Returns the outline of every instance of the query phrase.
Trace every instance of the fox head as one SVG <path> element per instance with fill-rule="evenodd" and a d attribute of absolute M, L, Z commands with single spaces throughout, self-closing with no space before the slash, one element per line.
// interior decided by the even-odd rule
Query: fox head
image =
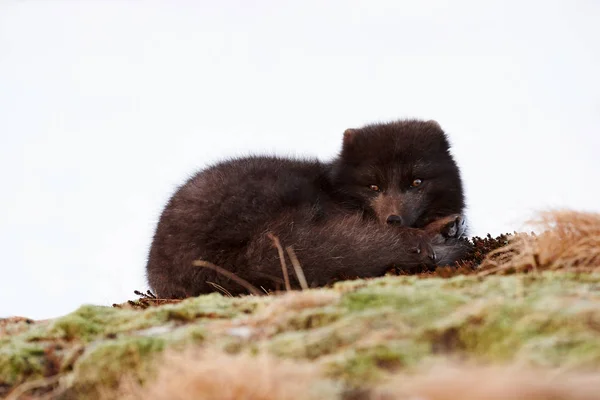
<path fill-rule="evenodd" d="M 343 146 L 338 158 L 334 161 L 332 170 L 334 186 L 349 206 L 362 209 L 365 214 L 385 224 L 415 227 L 422 227 L 439 218 L 453 214 L 462 214 L 465 206 L 463 190 L 459 169 L 450 152 L 450 145 L 444 132 L 436 121 L 403 120 L 384 124 L 371 124 L 358 129 L 349 129 L 344 132 Z"/>

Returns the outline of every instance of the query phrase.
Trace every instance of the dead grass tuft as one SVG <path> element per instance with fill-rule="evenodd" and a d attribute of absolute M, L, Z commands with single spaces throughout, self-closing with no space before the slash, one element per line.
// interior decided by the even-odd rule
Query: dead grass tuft
<path fill-rule="evenodd" d="M 143 386 L 126 379 L 121 385 L 118 398 L 128 400 L 156 400 L 221 399 L 272 400 L 327 399 L 340 398 L 344 387 L 326 378 L 319 366 L 313 363 L 278 359 L 264 353 L 254 356 L 247 354 L 232 355 L 212 350 L 194 350 L 183 353 L 167 353 L 163 359 L 156 378 Z M 597 400 L 600 383 L 600 374 L 565 372 L 550 370 L 539 370 L 515 366 L 469 366 L 438 363 L 429 368 L 413 374 L 397 373 L 384 384 L 360 389 L 358 398 L 366 400 L 416 399 L 427 400 L 568 400 Z"/>
<path fill-rule="evenodd" d="M 326 388 L 328 383 L 320 378 L 320 370 L 311 364 L 277 359 L 266 354 L 252 356 L 247 354 L 231 355 L 215 351 L 190 350 L 185 353 L 167 353 L 162 361 L 156 378 L 143 387 L 128 380 L 121 387 L 119 398 L 127 400 L 197 400 L 210 399 L 235 400 L 239 399 L 254 400 L 291 400 L 329 398 L 335 397 L 334 388 L 330 382 L 329 387 L 332 392 L 323 391 L 324 387 L 320 385 L 314 386 L 320 380 Z"/>
<path fill-rule="evenodd" d="M 600 214 L 565 210 L 540 212 L 537 218 L 529 222 L 533 227 L 538 228 L 543 232 L 538 235 L 532 234 L 518 234 L 511 236 L 509 244 L 490 253 L 482 263 L 480 275 L 485 275 L 497 273 L 509 273 L 542 270 L 570 269 L 581 271 L 590 271 L 600 269 Z"/>
<path fill-rule="evenodd" d="M 446 365 L 439 365 L 432 368 L 423 374 L 395 379 L 390 385 L 383 389 L 376 389 L 372 395 L 371 400 L 405 399 L 450 400 L 549 400 L 595 400 L 599 398 L 600 374 L 571 374 L 512 367 L 458 367 Z"/>

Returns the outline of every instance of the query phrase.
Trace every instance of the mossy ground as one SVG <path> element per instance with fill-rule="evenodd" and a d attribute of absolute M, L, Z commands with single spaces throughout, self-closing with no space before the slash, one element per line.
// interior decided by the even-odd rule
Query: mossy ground
<path fill-rule="evenodd" d="M 4 395 L 21 383 L 45 377 L 60 376 L 60 382 L 45 390 L 60 388 L 62 398 L 93 398 L 116 389 L 122 376 L 132 376 L 141 382 L 152 377 L 156 364 L 152 361 L 166 349 L 187 349 L 194 346 L 232 353 L 269 353 L 282 358 L 309 361 L 323 369 L 325 378 L 341 383 L 345 388 L 366 388 L 385 381 L 387 377 L 399 371 L 410 372 L 435 359 L 482 361 L 489 363 L 517 362 L 539 367 L 558 367 L 574 370 L 600 370 L 600 273 L 541 272 L 543 273 L 480 277 L 474 276 L 422 279 L 417 277 L 391 276 L 370 280 L 342 282 L 331 288 L 292 293 L 279 296 L 228 298 L 216 293 L 171 304 L 143 309 L 123 309 L 108 307 L 84 306 L 64 317 L 39 323 L 13 322 L 15 329 L 0 336 L 0 387 L 4 387 Z"/>

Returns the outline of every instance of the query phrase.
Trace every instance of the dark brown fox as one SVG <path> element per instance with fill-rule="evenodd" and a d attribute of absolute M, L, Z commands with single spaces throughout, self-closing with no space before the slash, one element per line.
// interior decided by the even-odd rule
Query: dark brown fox
<path fill-rule="evenodd" d="M 435 121 L 404 120 L 385 124 L 375 124 L 345 131 L 341 154 L 331 162 L 262 156 L 233 159 L 219 163 L 199 172 L 176 191 L 161 215 L 150 250 L 147 271 L 148 280 L 156 295 L 162 298 L 180 298 L 215 291 L 215 284 L 233 294 L 245 293 L 246 289 L 227 277 L 213 270 L 192 265 L 198 259 L 220 266 L 256 287 L 268 290 L 280 289 L 283 279 L 278 252 L 269 234 L 276 236 L 283 246 L 292 246 L 310 286 L 321 286 L 338 279 L 381 276 L 392 267 L 410 271 L 450 264 L 462 255 L 467 248 L 459 238 L 465 231 L 463 215 L 465 203 L 459 170 L 449 151 L 449 143 L 443 131 Z M 295 277 L 290 267 L 290 277 Z"/>

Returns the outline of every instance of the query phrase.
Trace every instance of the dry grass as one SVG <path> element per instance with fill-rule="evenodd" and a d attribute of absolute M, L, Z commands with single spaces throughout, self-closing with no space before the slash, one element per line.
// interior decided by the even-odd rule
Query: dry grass
<path fill-rule="evenodd" d="M 29 325 L 30 325 L 36 322 L 28 318 L 20 317 L 11 317 L 7 318 L 0 318 L 0 339 L 7 336 L 12 335 L 18 334 L 19 332 L 24 331 L 28 329 Z"/>
<path fill-rule="evenodd" d="M 572 269 L 590 271 L 600 269 L 600 214 L 564 210 L 566 211 L 551 211 L 539 213 L 537 218 L 529 222 L 532 226 L 543 231 L 539 235 L 517 234 L 511 237 L 510 243 L 506 246 L 491 252 L 481 265 L 481 276 L 495 273 L 524 272 L 533 270 Z"/>
<path fill-rule="evenodd" d="M 31 381 L 25 382 L 18 386 L 8 394 L 5 400 L 32 399 L 36 399 L 51 398 L 54 393 L 58 393 L 53 389 L 56 389 L 61 377 L 60 375 L 53 375 L 55 376 L 46 377 Z"/>
<path fill-rule="evenodd" d="M 245 354 L 237 355 L 230 355 L 221 352 L 192 350 L 185 353 L 168 353 L 163 360 L 156 379 L 142 387 L 128 380 L 122 385 L 119 398 L 127 400 L 200 400 L 209 399 L 236 400 L 240 399 L 251 400 L 292 400 L 330 398 L 335 396 L 335 387 L 320 379 L 320 371 L 312 364 L 281 360 L 265 354 L 254 356 Z"/>
<path fill-rule="evenodd" d="M 193 266 L 207 268 L 216 271 L 216 272 L 229 278 L 237 283 L 246 289 L 252 294 L 260 297 L 263 293 L 247 281 L 239 277 L 233 273 L 225 269 L 210 262 L 203 260 L 196 260 L 193 262 Z"/>
<path fill-rule="evenodd" d="M 406 399 L 417 400 L 539 400 L 596 400 L 600 398 L 600 374 L 571 374 L 549 371 L 526 369 L 515 367 L 461 367 L 445 365 L 439 365 L 433 367 L 423 374 L 398 378 L 384 389 L 376 389 L 370 400 Z"/>
<path fill-rule="evenodd" d="M 164 357 L 156 378 L 143 387 L 126 379 L 121 386 L 119 397 L 126 400 L 170 400 L 207 399 L 286 400 L 343 398 L 341 387 L 325 377 L 316 365 L 305 362 L 283 360 L 264 354 L 253 356 L 247 354 L 233 355 L 215 351 L 203 351 L 195 349 L 182 353 L 169 353 Z M 392 377 L 387 384 L 362 391 L 360 398 L 366 400 L 388 400 L 392 399 L 419 400 L 590 400 L 600 399 L 600 374 L 571 373 L 506 366 L 501 367 L 483 366 L 474 367 L 438 364 L 420 373 L 410 374 L 400 373 Z"/>
<path fill-rule="evenodd" d="M 287 252 L 293 267 L 302 290 L 308 290 L 309 288 L 308 284 L 305 277 L 303 270 L 299 261 L 292 246 L 286 246 L 286 252 Z"/>
<path fill-rule="evenodd" d="M 284 252 L 280 242 L 279 238 L 271 233 L 268 233 L 268 237 L 272 240 L 274 247 L 278 250 L 278 254 L 280 261 L 286 291 L 291 291 L 291 287 L 288 273 L 287 268 Z"/>

